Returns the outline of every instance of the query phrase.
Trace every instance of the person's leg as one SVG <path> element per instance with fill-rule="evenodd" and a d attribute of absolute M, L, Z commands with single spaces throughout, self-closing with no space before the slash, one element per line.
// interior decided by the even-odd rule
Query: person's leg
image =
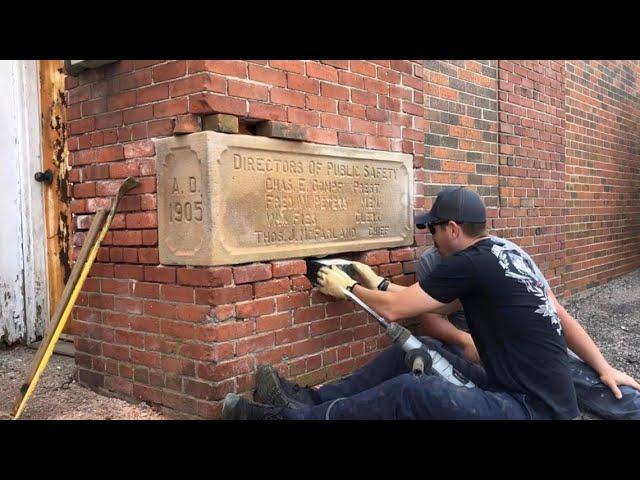
<path fill-rule="evenodd" d="M 599 376 L 592 368 L 576 356 L 570 353 L 569 360 L 570 367 L 579 407 L 607 420 L 640 420 L 640 392 L 630 387 L 624 386 L 619 387 L 623 395 L 622 399 L 616 399 L 610 389 L 600 381 Z"/>
<path fill-rule="evenodd" d="M 392 345 L 363 367 L 346 378 L 335 381 L 317 389 L 311 388 L 301 388 L 293 383 L 279 377 L 273 368 L 266 366 L 261 366 L 258 370 L 256 380 L 256 392 L 254 398 L 261 403 L 298 408 L 306 404 L 320 404 L 338 398 L 347 397 L 368 389 L 398 375 L 409 371 L 404 362 L 405 354 L 398 346 Z M 467 360 L 462 355 L 462 349 L 456 345 L 445 344 L 433 338 L 424 336 L 419 338 L 428 348 L 436 351 L 454 365 L 458 371 L 481 388 L 486 384 L 486 373 L 481 366 Z"/>
<path fill-rule="evenodd" d="M 337 398 L 319 405 L 295 410 L 286 410 L 285 417 L 289 419 L 327 419 L 334 420 L 353 419 L 358 420 L 397 419 L 531 419 L 531 414 L 523 402 L 522 395 L 499 392 L 491 392 L 476 388 L 457 387 L 438 377 L 425 375 L 417 376 L 410 373 L 405 373 L 347 398 Z"/>
<path fill-rule="evenodd" d="M 404 362 L 405 352 L 395 344 L 386 349 L 373 360 L 351 375 L 343 379 L 328 384 L 316 390 L 313 399 L 319 404 L 338 398 L 347 397 L 368 389 L 398 375 L 409 372 L 408 368 Z M 460 373 L 480 387 L 486 386 L 486 374 L 482 366 L 469 361 L 462 357 L 462 349 L 456 345 L 445 344 L 431 337 L 424 336 L 419 338 L 427 347 L 436 351 L 446 358 Z"/>
<path fill-rule="evenodd" d="M 327 384 L 317 389 L 315 393 L 315 399 L 318 405 L 338 398 L 349 397 L 363 391 L 371 388 L 389 379 L 401 374 L 409 371 L 404 362 L 405 353 L 402 349 L 395 345 L 391 345 L 377 356 L 371 361 L 347 377 Z"/>
<path fill-rule="evenodd" d="M 336 398 L 347 397 L 365 390 L 399 374 L 409 372 L 404 362 L 404 353 L 398 346 L 391 346 L 377 356 L 374 360 L 346 378 L 335 381 L 317 389 L 306 387 L 302 388 L 292 382 L 280 377 L 272 367 L 265 365 L 259 366 L 256 377 L 256 387 L 254 398 L 259 403 L 297 408 L 307 405 L 319 404 Z M 483 385 L 481 376 L 484 376 L 484 370 L 480 366 L 473 364 L 462 357 L 462 350 L 456 350 L 456 345 L 447 345 L 429 337 L 420 337 L 429 348 L 437 351 L 451 362 L 460 372 L 479 386 Z"/>

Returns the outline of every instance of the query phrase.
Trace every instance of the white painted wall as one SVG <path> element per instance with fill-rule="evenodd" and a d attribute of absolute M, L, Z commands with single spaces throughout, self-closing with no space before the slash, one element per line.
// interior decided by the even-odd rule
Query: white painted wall
<path fill-rule="evenodd" d="M 1 60 L 0 66 L 0 122 L 0 340 L 10 344 L 19 341 L 31 342 L 43 334 L 49 312 L 48 307 L 44 215 L 43 185 L 33 179 L 35 172 L 40 170 L 41 163 L 39 89 L 37 61 L 13 61 Z"/>

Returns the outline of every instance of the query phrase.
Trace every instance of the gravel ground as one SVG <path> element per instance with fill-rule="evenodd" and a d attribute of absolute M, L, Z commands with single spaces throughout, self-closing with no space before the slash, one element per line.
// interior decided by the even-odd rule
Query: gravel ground
<path fill-rule="evenodd" d="M 574 316 L 586 330 L 611 365 L 640 381 L 640 268 L 631 273 L 613 280 L 602 286 L 592 288 L 576 294 L 569 299 L 562 302 L 568 312 Z"/>
<path fill-rule="evenodd" d="M 80 385 L 74 380 L 75 366 L 74 358 L 55 354 L 51 357 L 20 419 L 57 420 L 87 420 L 91 419 L 108 420 L 142 420 L 165 419 L 165 417 L 155 411 L 147 403 L 132 404 L 120 399 L 100 395 Z M 21 345 L 0 351 L 0 413 L 3 417 L 12 412 L 16 396 L 34 357 L 36 350 Z"/>
<path fill-rule="evenodd" d="M 561 302 L 565 307 L 583 326 L 612 365 L 640 380 L 640 269 L 604 285 L 589 289 Z M 139 420 L 167 418 L 144 403 L 134 404 L 115 398 L 103 396 L 77 384 L 74 379 L 75 367 L 73 358 L 54 354 L 51 359 L 24 411 L 22 419 L 122 419 Z M 0 351 L 0 415 L 11 412 L 20 385 L 36 351 L 21 345 Z M 581 419 L 595 419 L 587 414 L 582 414 Z"/>
<path fill-rule="evenodd" d="M 604 285 L 591 288 L 577 294 L 561 302 L 567 311 L 582 325 L 611 365 L 640 381 L 640 268 L 631 273 L 613 280 Z M 582 413 L 580 418 L 584 420 L 592 420 L 596 418 L 588 413 Z"/>

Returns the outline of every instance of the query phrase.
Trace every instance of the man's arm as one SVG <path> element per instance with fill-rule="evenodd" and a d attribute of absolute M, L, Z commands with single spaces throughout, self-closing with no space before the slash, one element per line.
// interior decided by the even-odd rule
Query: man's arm
<path fill-rule="evenodd" d="M 447 320 L 446 316 L 434 313 L 425 313 L 420 316 L 421 333 L 437 339 L 445 343 L 455 344 L 463 347 L 463 354 L 465 358 L 476 363 L 480 363 L 480 359 L 474 342 L 470 334 L 459 329 Z"/>
<path fill-rule="evenodd" d="M 424 313 L 419 316 L 422 334 L 428 335 L 441 341 L 447 343 L 459 345 L 463 348 L 463 355 L 469 360 L 478 363 L 480 362 L 479 356 L 471 335 L 457 328 L 447 319 L 445 315 L 459 311 L 462 307 L 458 299 L 439 308 L 433 313 Z M 354 261 L 354 265 L 358 278 L 366 288 L 373 290 L 377 290 L 377 286 L 384 280 L 379 276 L 368 266 Z M 409 287 L 406 286 L 389 283 L 386 290 L 388 292 L 401 292 Z"/>
<path fill-rule="evenodd" d="M 470 336 L 468 333 L 458 329 L 443 315 L 435 313 L 425 313 L 420 316 L 421 333 L 433 337 L 446 343 L 451 343 L 464 346 Z"/>
<path fill-rule="evenodd" d="M 609 387 L 618 399 L 623 397 L 617 385 L 626 385 L 640 390 L 640 385 L 634 379 L 612 367 L 606 360 L 586 331 L 582 327 L 562 306 L 558 301 L 549 288 L 548 293 L 555 305 L 564 333 L 565 339 L 569 348 L 574 352 L 585 362 L 593 368 L 600 376 L 601 381 Z"/>
<path fill-rule="evenodd" d="M 417 282 L 409 287 L 403 288 L 396 291 L 385 291 L 371 290 L 359 285 L 353 287 L 352 292 L 366 303 L 378 313 L 390 321 L 396 321 L 400 319 L 414 317 L 425 313 L 437 311 L 448 305 L 434 299 L 425 292 Z"/>
<path fill-rule="evenodd" d="M 480 363 L 480 359 L 471 335 L 458 329 L 445 318 L 443 314 L 454 312 L 462 308 L 458 299 L 448 304 L 441 303 L 430 296 L 416 283 L 409 287 L 398 286 L 398 290 L 389 288 L 386 292 L 368 289 L 360 285 L 353 287 L 352 292 L 389 321 L 395 321 L 399 319 L 419 316 L 424 329 L 424 333 L 445 342 L 457 344 L 463 347 L 463 354 L 469 361 Z"/>
<path fill-rule="evenodd" d="M 442 315 L 448 315 L 462 309 L 462 305 L 458 299 L 457 299 L 450 303 L 443 303 L 442 306 L 433 312 Z M 406 287 L 403 285 L 398 285 L 394 283 L 389 283 L 389 285 L 387 288 L 387 292 L 401 292 L 410 287 Z M 371 290 L 375 290 L 377 289 L 371 285 L 376 285 L 380 282 L 377 279 L 372 282 L 368 282 L 364 286 Z M 367 269 L 372 269 L 367 265 L 362 265 Z M 373 270 L 371 273 L 374 275 Z M 444 341 L 444 339 L 440 339 Z"/>
<path fill-rule="evenodd" d="M 385 279 L 375 273 L 371 267 L 365 264 L 358 262 L 351 262 L 355 271 L 356 280 L 369 290 L 376 291 Z M 404 294 L 406 297 L 399 297 L 415 300 L 411 293 L 405 292 L 409 290 L 420 293 L 424 295 L 417 299 L 418 303 L 428 298 L 434 299 L 424 292 L 418 283 L 409 287 L 388 283 L 385 293 Z M 458 299 L 456 299 L 447 304 L 437 302 L 439 306 L 436 307 L 432 305 L 430 312 L 446 315 L 463 309 Z M 419 312 L 413 315 L 407 315 L 408 317 L 417 315 L 424 312 Z M 420 270 L 425 270 L 423 264 Z M 398 318 L 407 318 L 402 316 Z"/>

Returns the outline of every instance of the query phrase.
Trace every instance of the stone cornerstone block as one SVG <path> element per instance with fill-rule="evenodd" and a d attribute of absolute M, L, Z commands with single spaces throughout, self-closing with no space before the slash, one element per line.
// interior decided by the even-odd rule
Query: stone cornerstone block
<path fill-rule="evenodd" d="M 413 160 L 411 155 L 313 144 L 242 135 L 231 135 L 206 131 L 187 135 L 156 140 L 159 246 L 161 263 L 180 265 L 225 265 L 267 260 L 312 256 L 408 245 L 413 244 Z"/>

